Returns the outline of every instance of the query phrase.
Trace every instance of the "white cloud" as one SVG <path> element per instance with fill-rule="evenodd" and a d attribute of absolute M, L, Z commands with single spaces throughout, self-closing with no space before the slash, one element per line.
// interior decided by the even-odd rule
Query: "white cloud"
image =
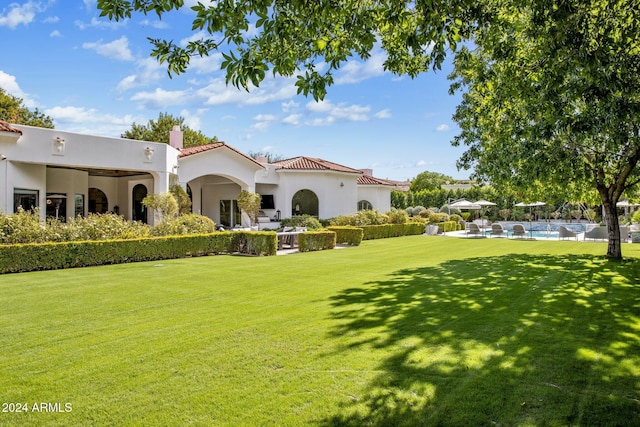
<path fill-rule="evenodd" d="M 58 23 L 59 21 L 59 17 L 57 16 L 51 16 L 46 18 L 42 21 L 45 23 Z"/>
<path fill-rule="evenodd" d="M 277 118 L 271 114 L 259 114 L 252 119 L 257 122 L 250 127 L 250 129 L 255 130 L 264 131 L 268 129 Z"/>
<path fill-rule="evenodd" d="M 100 55 L 105 57 L 122 61 L 133 61 L 134 58 L 128 46 L 128 39 L 125 35 L 118 39 L 104 44 L 101 40 L 97 42 L 89 42 L 83 43 L 82 47 L 89 50 L 93 50 Z"/>
<path fill-rule="evenodd" d="M 145 108 L 158 109 L 166 108 L 168 106 L 182 105 L 188 102 L 188 101 L 192 95 L 188 90 L 176 91 L 168 91 L 161 88 L 156 88 L 155 92 L 139 92 L 131 97 L 130 100 L 140 102 Z"/>
<path fill-rule="evenodd" d="M 74 21 L 74 25 L 78 27 L 80 30 L 84 30 L 88 28 L 97 28 L 116 29 L 120 27 L 126 26 L 127 19 L 125 19 L 120 21 L 100 20 L 94 17 L 88 24 L 84 22 L 79 20 Z"/>
<path fill-rule="evenodd" d="M 333 123 L 337 120 L 356 121 L 365 121 L 369 120 L 368 114 L 370 111 L 370 107 L 353 104 L 354 105 L 346 105 L 346 103 L 342 103 L 335 105 L 329 100 L 317 102 L 309 102 L 306 106 L 307 110 L 313 113 L 328 115 L 323 119 L 315 119 L 309 122 L 312 126 L 325 125 Z"/>
<path fill-rule="evenodd" d="M 351 60 L 344 64 L 336 74 L 335 83 L 338 84 L 350 84 L 359 82 L 373 77 L 382 76 L 385 72 L 383 64 L 386 58 L 383 50 L 379 50 L 374 52 L 369 59 L 365 61 Z"/>
<path fill-rule="evenodd" d="M 300 124 L 300 120 L 303 116 L 301 114 L 297 114 L 293 113 L 295 114 L 291 114 L 283 119 L 282 123 L 296 126 Z"/>
<path fill-rule="evenodd" d="M 28 1 L 21 5 L 17 3 L 10 3 L 8 12 L 5 12 L 4 8 L 0 14 L 0 27 L 7 27 L 10 29 L 14 29 L 21 25 L 27 26 L 29 24 L 34 21 L 36 14 L 45 11 L 47 7 L 41 3 L 43 2 L 32 1 Z"/>
<path fill-rule="evenodd" d="M 223 78 L 216 78 L 211 80 L 208 85 L 200 88 L 196 91 L 196 97 L 198 101 L 208 106 L 212 106 L 228 104 L 245 105 L 259 105 L 291 98 L 296 95 L 296 89 L 291 78 L 273 77 L 267 77 L 261 84 L 259 88 L 251 87 L 249 92 L 231 85 L 226 84 Z"/>
<path fill-rule="evenodd" d="M 4 89 L 8 93 L 14 96 L 22 99 L 25 107 L 31 108 L 35 108 L 37 104 L 35 100 L 31 99 L 29 95 L 22 91 L 18 84 L 15 76 L 6 73 L 0 70 L 0 87 Z"/>
<path fill-rule="evenodd" d="M 180 111 L 180 116 L 184 118 L 184 124 L 190 128 L 197 131 L 201 129 L 201 116 L 209 110 L 205 109 L 198 109 L 194 115 L 192 112 L 186 109 Z"/>
<path fill-rule="evenodd" d="M 55 30 L 51 32 L 49 36 L 52 37 L 62 37 L 62 35 L 59 30 Z"/>
<path fill-rule="evenodd" d="M 450 130 L 450 126 L 446 124 L 440 124 L 440 125 L 436 127 L 436 131 L 441 132 L 445 132 Z"/>
<path fill-rule="evenodd" d="M 137 87 L 142 87 L 151 84 L 160 80 L 163 74 L 164 67 L 153 58 L 148 57 L 137 61 L 137 73 L 132 75 L 127 76 L 120 81 L 117 87 L 118 92 L 122 92 Z"/>
<path fill-rule="evenodd" d="M 285 112 L 289 112 L 297 110 L 297 109 L 299 106 L 299 104 L 292 100 L 289 101 L 281 103 L 282 107 L 282 111 Z"/>
<path fill-rule="evenodd" d="M 375 115 L 375 117 L 379 119 L 388 119 L 392 117 L 391 111 L 388 109 L 384 109 L 380 111 L 378 111 Z"/>
<path fill-rule="evenodd" d="M 133 122 L 142 123 L 146 123 L 148 119 L 138 116 L 129 115 L 117 116 L 110 114 L 105 114 L 94 109 L 82 107 L 66 106 L 67 107 L 58 106 L 44 110 L 44 113 L 54 119 L 56 126 L 72 132 L 119 137 L 126 130 L 128 130 Z"/>
<path fill-rule="evenodd" d="M 153 20 L 145 19 L 140 22 L 141 27 L 151 27 L 157 29 L 165 29 L 169 27 L 167 23 L 163 21 L 157 20 Z"/>

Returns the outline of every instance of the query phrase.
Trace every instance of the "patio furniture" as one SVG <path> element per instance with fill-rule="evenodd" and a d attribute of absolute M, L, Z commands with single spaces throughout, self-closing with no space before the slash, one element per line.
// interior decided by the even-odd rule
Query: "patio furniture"
<path fill-rule="evenodd" d="M 559 226 L 559 239 L 571 238 L 575 238 L 577 241 L 577 233 L 563 226 Z"/>
<path fill-rule="evenodd" d="M 526 236 L 527 233 L 525 228 L 524 225 L 520 224 L 514 224 L 512 232 L 512 237 L 517 237 L 521 238 L 525 236 Z"/>
<path fill-rule="evenodd" d="M 630 227 L 628 226 L 620 226 L 620 239 L 622 242 L 626 242 L 630 240 Z"/>
<path fill-rule="evenodd" d="M 466 232 L 467 235 L 477 235 L 479 236 L 483 234 L 482 231 L 478 225 L 478 224 L 471 222 L 473 223 L 469 223 Z"/>
<path fill-rule="evenodd" d="M 608 240 L 608 236 L 607 227 L 605 227 L 599 226 L 592 229 L 584 233 L 584 240 L 590 239 L 599 240 Z"/>
<path fill-rule="evenodd" d="M 507 233 L 504 229 L 501 224 L 495 223 L 491 225 L 491 236 L 497 236 L 506 235 Z"/>

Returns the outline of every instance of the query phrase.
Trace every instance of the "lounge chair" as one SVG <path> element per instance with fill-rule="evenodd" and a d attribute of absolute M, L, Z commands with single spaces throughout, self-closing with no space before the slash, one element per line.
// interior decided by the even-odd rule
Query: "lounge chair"
<path fill-rule="evenodd" d="M 466 234 L 469 235 L 482 235 L 482 232 L 479 227 L 478 224 L 472 222 L 468 224 L 468 229 L 466 230 Z"/>
<path fill-rule="evenodd" d="M 628 226 L 620 226 L 620 240 L 623 242 L 629 241 L 630 237 L 630 227 Z"/>
<path fill-rule="evenodd" d="M 563 226 L 559 226 L 559 239 L 571 238 L 575 238 L 577 241 L 577 233 Z"/>
<path fill-rule="evenodd" d="M 512 236 L 515 237 L 521 237 L 519 238 L 526 236 L 527 233 L 525 227 L 521 224 L 514 224 L 512 232 Z"/>
<path fill-rule="evenodd" d="M 584 240 L 590 239 L 599 240 L 608 240 L 608 234 L 607 227 L 598 226 L 589 231 L 585 232 L 584 236 Z"/>
<path fill-rule="evenodd" d="M 503 228 L 501 224 L 495 223 L 491 225 L 491 236 L 498 236 L 507 234 L 507 233 Z"/>

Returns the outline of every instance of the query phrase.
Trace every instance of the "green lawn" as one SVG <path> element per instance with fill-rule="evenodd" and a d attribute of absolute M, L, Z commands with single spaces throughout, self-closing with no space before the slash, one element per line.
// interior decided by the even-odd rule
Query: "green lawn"
<path fill-rule="evenodd" d="M 365 242 L 359 247 L 275 257 L 221 256 L 0 276 L 0 399 L 4 410 L 14 409 L 9 403 L 27 404 L 28 413 L 0 413 L 0 425 L 146 425 L 304 426 L 365 425 L 640 425 L 640 245 L 624 245 L 625 263 L 604 260 L 605 243 L 521 241 L 416 236 Z M 33 412 L 43 401 L 52 412 Z"/>

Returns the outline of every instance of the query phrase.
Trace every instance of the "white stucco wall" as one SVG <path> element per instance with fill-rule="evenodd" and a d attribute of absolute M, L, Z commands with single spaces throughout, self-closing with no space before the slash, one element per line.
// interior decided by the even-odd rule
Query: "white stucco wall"
<path fill-rule="evenodd" d="M 373 185 L 366 186 L 362 185 L 358 187 L 358 202 L 365 200 L 369 201 L 373 206 L 373 208 L 383 213 L 387 212 L 391 210 L 391 198 L 390 196 L 392 187 L 388 186 L 371 186 Z"/>
<path fill-rule="evenodd" d="M 357 211 L 357 183 L 358 175 L 338 172 L 314 171 L 292 171 L 280 170 L 280 183 L 274 196 L 276 200 L 276 208 L 281 210 L 282 218 L 292 217 L 292 199 L 296 192 L 305 189 L 313 191 L 318 196 L 318 219 L 326 219 L 341 215 L 347 215 Z"/>

